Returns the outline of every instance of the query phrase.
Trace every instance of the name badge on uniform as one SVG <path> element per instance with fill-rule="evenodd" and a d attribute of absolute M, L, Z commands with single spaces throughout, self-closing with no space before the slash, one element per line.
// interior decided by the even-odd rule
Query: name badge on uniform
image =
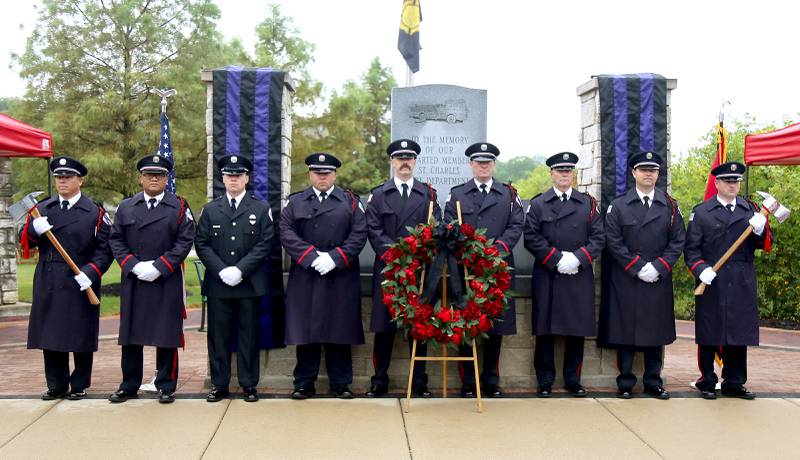
<path fill-rule="evenodd" d="M 250 214 L 248 218 L 251 225 L 255 225 L 256 223 L 256 215 L 254 214 Z"/>
<path fill-rule="evenodd" d="M 221 228 L 221 225 L 212 225 L 212 228 L 217 229 Z"/>

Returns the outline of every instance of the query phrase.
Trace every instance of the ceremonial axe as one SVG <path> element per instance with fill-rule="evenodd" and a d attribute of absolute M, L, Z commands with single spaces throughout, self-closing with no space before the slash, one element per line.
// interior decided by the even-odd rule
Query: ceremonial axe
<path fill-rule="evenodd" d="M 790 214 L 790 210 L 779 202 L 769 193 L 758 191 L 757 193 L 764 199 L 760 213 L 769 219 L 769 214 L 773 215 L 779 224 L 787 220 Z M 753 227 L 749 225 L 732 245 L 713 266 L 712 268 L 716 273 L 721 268 L 753 231 Z M 694 292 L 695 295 L 703 295 L 707 285 L 701 282 Z"/>
<path fill-rule="evenodd" d="M 34 218 L 39 218 L 41 215 L 36 207 L 37 204 L 36 197 L 44 192 L 39 191 L 28 194 L 18 202 L 9 207 L 9 213 L 15 221 L 23 223 L 29 213 Z M 49 229 L 45 234 L 76 276 L 82 272 L 71 258 L 52 232 Z M 91 305 L 99 305 L 100 301 L 94 292 L 91 287 L 85 290 Z"/>

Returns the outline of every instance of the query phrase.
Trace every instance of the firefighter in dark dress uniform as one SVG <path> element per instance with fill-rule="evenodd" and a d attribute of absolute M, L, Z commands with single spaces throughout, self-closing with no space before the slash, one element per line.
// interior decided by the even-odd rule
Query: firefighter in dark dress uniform
<path fill-rule="evenodd" d="M 601 315 L 600 331 L 604 342 L 616 347 L 619 374 L 617 378 L 618 398 L 629 399 L 637 379 L 632 370 L 635 353 L 641 351 L 644 357 L 643 383 L 646 394 L 659 399 L 669 399 L 669 394 L 664 388 L 660 373 L 663 366 L 664 347 L 676 339 L 675 327 L 672 270 L 684 247 L 685 231 L 682 216 L 674 199 L 655 187 L 663 161 L 655 152 L 640 152 L 630 158 L 635 185 L 624 195 L 613 200 L 607 210 L 605 222 L 607 252 L 613 257 L 610 273 L 610 295 L 608 311 Z"/>
<path fill-rule="evenodd" d="M 93 355 L 98 346 L 99 306 L 91 305 L 84 291 L 91 287 L 99 297 L 101 278 L 113 261 L 109 245 L 110 221 L 103 208 L 81 193 L 81 188 L 88 169 L 77 160 L 67 157 L 56 157 L 50 163 L 50 170 L 55 179 L 58 195 L 44 200 L 37 205 L 42 217 L 34 219 L 29 215 L 20 238 L 24 258 L 28 257 L 29 248 L 39 246 L 39 256 L 33 282 L 33 299 L 29 321 L 27 349 L 43 349 L 45 376 L 48 389 L 42 396 L 43 401 L 67 397 L 72 400 L 83 399 L 91 382 Z M 53 233 L 82 272 L 76 276 L 44 234 L 49 230 Z M 74 368 L 71 374 L 69 368 L 69 352 L 73 355 Z"/>
<path fill-rule="evenodd" d="M 515 189 L 509 185 L 492 179 L 496 157 L 501 153 L 495 145 L 485 142 L 471 144 L 465 151 L 465 155 L 469 157 L 474 179 L 452 188 L 444 209 L 444 222 L 449 223 L 457 219 L 456 201 L 461 203 L 462 222 L 477 228 L 486 228 L 486 238 L 495 239 L 495 246 L 504 257 L 510 267 L 514 268 L 513 249 L 521 237 L 524 225 L 524 214 L 521 201 Z M 509 296 L 508 305 L 501 322 L 496 323 L 488 333 L 489 337 L 483 344 L 483 366 L 481 375 L 482 389 L 489 398 L 502 398 L 504 393 L 499 385 L 499 360 L 503 335 L 516 335 L 516 313 L 514 299 Z M 462 381 L 461 397 L 475 397 L 475 383 L 474 366 L 459 363 L 459 369 Z M 461 356 L 472 356 L 472 349 L 465 346 L 461 348 Z M 514 272 L 512 271 L 511 289 L 515 288 Z"/>
<path fill-rule="evenodd" d="M 535 256 L 532 278 L 532 332 L 536 337 L 534 360 L 539 397 L 550 397 L 555 376 L 554 342 L 555 336 L 563 336 L 565 348 L 563 368 L 564 388 L 575 397 L 585 397 L 587 392 L 580 382 L 585 337 L 595 335 L 595 283 L 592 264 L 600 255 L 605 243 L 603 227 L 596 201 L 591 195 L 574 190 L 572 186 L 574 169 L 579 157 L 569 151 L 550 156 L 545 163 L 551 168 L 552 188 L 532 199 L 526 217 L 524 239 L 525 247 Z"/>
<path fill-rule="evenodd" d="M 756 395 L 744 387 L 747 377 L 747 346 L 759 346 L 759 316 L 754 255 L 756 249 L 771 250 L 772 235 L 767 218 L 760 213 L 757 204 L 738 196 L 745 167 L 742 163 L 728 162 L 712 169 L 718 194 L 693 208 L 689 220 L 684 254 L 686 263 L 696 280 L 707 285 L 705 293 L 695 297 L 695 339 L 698 346 L 698 364 L 701 374 L 695 385 L 705 399 L 715 399 L 717 379 L 714 369 L 715 354 L 721 354 L 723 361 L 721 391 L 723 396 L 754 399 Z M 713 271 L 713 266 L 749 226 L 753 227 L 752 233 L 718 272 Z"/>
<path fill-rule="evenodd" d="M 139 179 L 144 191 L 121 202 L 116 212 L 111 237 L 111 249 L 121 269 L 120 326 L 118 343 L 122 346 L 121 361 L 123 380 L 118 390 L 108 397 L 111 402 L 118 403 L 137 397 L 143 374 L 143 346 L 156 346 L 157 375 L 155 381 L 160 403 L 173 403 L 178 379 L 178 348 L 183 346 L 183 321 L 185 313 L 182 263 L 189 253 L 194 242 L 195 228 L 189 205 L 183 198 L 166 191 L 167 177 L 173 166 L 168 159 L 157 155 L 151 155 L 138 160 Z"/>
<path fill-rule="evenodd" d="M 311 186 L 304 190 L 290 195 L 286 207 L 282 210 L 279 229 L 281 242 L 291 260 L 286 299 L 286 344 L 296 345 L 297 364 L 294 370 L 294 389 L 292 399 L 307 399 L 315 394 L 315 384 L 319 371 L 322 347 L 324 347 L 331 393 L 344 400 L 354 397 L 349 387 L 352 382 L 351 345 L 364 343 L 360 299 L 360 270 L 358 257 L 367 240 L 366 218 L 359 197 L 352 193 L 335 186 L 336 170 L 342 164 L 337 158 L 327 153 L 313 153 L 306 158 Z"/>
<path fill-rule="evenodd" d="M 373 297 L 370 328 L 375 334 L 373 352 L 373 360 L 375 372 L 371 379 L 371 386 L 366 393 L 366 397 L 380 397 L 387 393 L 389 385 L 388 371 L 390 366 L 396 329 L 388 310 L 384 304 L 381 284 L 384 279 L 382 271 L 386 265 L 381 258 L 391 244 L 408 235 L 407 227 L 415 227 L 421 223 L 427 223 L 430 204 L 433 204 L 432 218 L 439 220 L 441 213 L 435 190 L 429 185 L 414 179 L 413 175 L 417 157 L 421 151 L 419 144 L 409 139 L 400 139 L 391 143 L 387 148 L 394 177 L 373 189 L 368 201 L 366 213 L 369 241 L 375 252 L 373 271 Z M 430 397 L 425 370 L 425 361 L 420 361 L 415 364 L 412 381 L 412 390 L 416 396 Z M 427 346 L 422 343 L 417 343 L 417 356 L 426 356 Z"/>
<path fill-rule="evenodd" d="M 247 403 L 259 400 L 256 387 L 259 379 L 259 355 L 258 344 L 261 298 L 266 294 L 268 282 L 265 265 L 274 232 L 270 209 L 267 204 L 251 196 L 246 189 L 253 166 L 250 160 L 240 155 L 226 155 L 216 163 L 221 172 L 226 193 L 204 207 L 198 222 L 195 244 L 197 253 L 206 268 L 201 294 L 208 297 L 208 349 L 212 389 L 207 396 L 208 402 L 216 402 L 228 397 L 231 372 L 231 343 L 235 327 L 237 340 L 237 364 L 238 380 Z"/>

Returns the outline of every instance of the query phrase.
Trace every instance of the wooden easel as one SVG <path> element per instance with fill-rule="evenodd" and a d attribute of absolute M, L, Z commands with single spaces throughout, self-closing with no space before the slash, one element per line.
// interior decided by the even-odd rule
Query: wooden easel
<path fill-rule="evenodd" d="M 482 413 L 483 409 L 482 405 L 481 392 L 477 356 L 477 351 L 475 340 L 472 341 L 472 357 L 449 357 L 447 354 L 447 349 L 446 345 L 441 345 L 442 355 L 438 357 L 433 357 L 429 356 L 421 357 L 416 357 L 417 339 L 413 340 L 408 381 L 406 402 L 404 412 L 409 413 L 412 395 L 412 384 L 414 367 L 416 361 L 442 361 L 442 366 L 443 398 L 447 399 L 447 361 L 472 361 L 476 380 L 476 395 L 478 412 Z M 447 306 L 447 283 L 446 279 L 447 271 L 447 264 L 445 263 L 443 268 L 442 279 L 442 300 L 441 305 L 446 308 Z M 460 202 L 456 201 L 456 206 L 459 224 L 462 223 Z M 420 293 L 423 292 L 425 275 L 425 269 L 423 268 L 420 284 Z M 433 209 L 433 202 L 429 203 L 428 222 L 430 222 Z M 467 274 L 465 266 L 465 279 Z"/>

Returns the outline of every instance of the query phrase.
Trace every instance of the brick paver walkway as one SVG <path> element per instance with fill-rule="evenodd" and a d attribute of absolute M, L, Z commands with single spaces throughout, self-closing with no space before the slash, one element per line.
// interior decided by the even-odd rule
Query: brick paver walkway
<path fill-rule="evenodd" d="M 762 347 L 751 348 L 748 355 L 748 367 L 749 373 L 748 388 L 759 393 L 800 393 L 800 331 L 790 331 L 762 328 L 761 333 Z M 37 395 L 45 389 L 42 356 L 40 350 L 27 350 L 24 344 L 27 332 L 27 321 L 24 317 L 0 321 L 0 367 L 3 371 L 3 383 L 0 387 L 0 397 L 5 396 Z M 182 394 L 204 394 L 204 382 L 207 376 L 206 334 L 198 331 L 200 309 L 189 310 L 189 317 L 186 322 L 186 348 L 180 353 L 180 382 L 178 391 Z M 684 392 L 691 391 L 688 384 L 697 378 L 696 349 L 693 339 L 693 326 L 692 322 L 678 321 L 677 326 L 679 339 L 667 348 L 663 374 L 667 380 L 667 389 L 673 392 Z M 120 363 L 120 349 L 115 339 L 100 340 L 99 351 L 95 355 L 93 378 L 90 394 L 105 395 L 117 389 L 121 378 Z M 118 327 L 118 318 L 106 317 L 101 320 L 101 336 L 114 336 Z M 145 369 L 155 369 L 155 351 L 151 350 L 145 352 Z M 594 390 L 615 391 L 612 388 Z M 514 393 L 526 390 L 515 390 Z"/>

